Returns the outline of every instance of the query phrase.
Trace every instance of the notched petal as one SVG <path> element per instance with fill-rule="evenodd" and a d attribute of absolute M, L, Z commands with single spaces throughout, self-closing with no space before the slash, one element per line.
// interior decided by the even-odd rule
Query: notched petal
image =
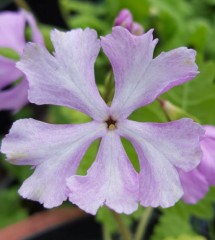
<path fill-rule="evenodd" d="M 29 92 L 29 100 L 34 103 L 39 104 L 50 104 L 61 105 L 76 109 L 85 113 L 96 120 L 103 120 L 107 115 L 108 108 L 99 93 L 95 83 L 94 72 L 94 64 L 100 48 L 100 42 L 95 31 L 90 29 L 79 29 L 66 32 L 62 32 L 55 30 L 51 32 L 51 37 L 55 50 L 54 57 L 43 47 L 35 44 L 27 44 L 20 62 L 18 62 L 17 67 L 25 73 L 28 79 L 30 87 Z"/>
<path fill-rule="evenodd" d="M 32 175 L 27 179 L 24 182 L 18 192 L 25 198 L 38 201 L 46 207 L 51 208 L 60 205 L 68 196 L 68 190 L 66 186 L 66 179 L 76 173 L 79 164 L 84 154 L 91 143 L 96 139 L 102 136 L 106 130 L 104 124 L 100 124 L 93 122 L 77 125 L 56 125 L 44 123 L 31 119 L 29 119 L 16 121 L 9 133 L 2 142 L 1 151 L 2 153 L 6 154 L 8 161 L 17 165 L 32 165 L 35 169 Z"/>
<path fill-rule="evenodd" d="M 195 62 L 195 51 L 184 47 L 178 48 L 168 52 L 162 53 L 153 60 L 153 52 L 158 40 L 157 39 L 153 40 L 152 30 L 140 36 L 134 36 L 125 29 L 121 27 L 114 27 L 112 33 L 102 38 L 101 42 L 103 50 L 109 59 L 113 68 L 115 80 L 115 93 L 111 108 L 111 112 L 112 116 L 118 119 L 125 119 L 136 109 L 152 102 L 161 94 L 173 87 L 179 85 L 192 79 L 198 74 L 198 68 Z"/>
<path fill-rule="evenodd" d="M 120 135 L 131 141 L 138 154 L 141 169 L 139 176 L 139 182 L 140 186 L 139 197 L 140 203 L 144 206 L 150 206 L 155 207 L 159 206 L 164 207 L 169 207 L 175 204 L 183 195 L 183 191 L 177 170 L 178 167 L 185 171 L 189 171 L 195 168 L 200 162 L 202 155 L 200 144 L 200 140 L 204 134 L 203 128 L 189 119 L 182 119 L 173 122 L 158 124 L 160 123 L 139 123 L 132 121 L 126 120 L 120 124 L 118 127 Z"/>
<path fill-rule="evenodd" d="M 118 135 L 111 131 L 109 131 L 102 139 L 100 147 L 95 161 L 89 170 L 86 176 L 72 176 L 67 181 L 67 185 L 70 191 L 69 200 L 74 203 L 87 212 L 92 214 L 96 214 L 98 208 L 105 204 L 105 205 L 119 213 L 124 213 L 129 214 L 135 211 L 139 205 L 137 204 L 138 198 L 138 176 L 130 162 L 123 148 L 122 144 Z"/>

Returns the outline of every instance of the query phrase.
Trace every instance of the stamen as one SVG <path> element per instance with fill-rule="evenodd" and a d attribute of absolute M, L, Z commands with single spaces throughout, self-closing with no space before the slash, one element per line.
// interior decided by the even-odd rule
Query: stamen
<path fill-rule="evenodd" d="M 108 128 L 109 130 L 113 130 L 117 127 L 113 124 L 110 124 Z"/>
<path fill-rule="evenodd" d="M 118 122 L 110 117 L 104 122 L 107 124 L 107 128 L 110 130 L 114 130 L 116 128 L 116 124 Z"/>

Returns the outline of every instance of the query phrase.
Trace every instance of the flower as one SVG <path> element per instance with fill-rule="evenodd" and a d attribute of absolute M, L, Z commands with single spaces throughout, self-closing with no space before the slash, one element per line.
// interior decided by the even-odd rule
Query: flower
<path fill-rule="evenodd" d="M 0 48 L 10 48 L 17 52 L 20 56 L 23 50 L 26 43 L 25 38 L 25 27 L 27 23 L 31 28 L 32 34 L 32 40 L 38 43 L 43 44 L 43 39 L 41 34 L 36 24 L 34 17 L 29 13 L 23 10 L 18 11 L 20 12 L 12 12 L 6 11 L 0 14 Z M 4 56 L 0 56 L 0 110 L 10 110 L 17 111 L 23 107 L 27 102 L 27 94 L 28 84 L 26 78 L 21 71 L 16 68 L 16 61 L 8 58 Z M 7 89 L 6 87 L 14 83 L 17 79 L 21 79 L 21 82 L 12 88 Z"/>
<path fill-rule="evenodd" d="M 185 172 L 179 168 L 178 170 L 179 176 L 181 181 L 184 192 L 184 194 L 182 198 L 185 203 L 192 204 L 196 204 L 199 200 L 203 198 L 208 191 L 210 186 L 215 186 L 215 176 L 214 178 L 215 172 L 215 127 L 208 125 L 204 125 L 205 133 L 204 137 L 201 139 L 200 144 L 203 154 L 200 164 L 196 168 L 189 172 Z M 170 102 L 162 99 L 163 100 L 159 100 L 162 108 L 169 120 L 177 120 L 183 117 L 190 117 L 195 120 L 198 121 L 195 117 L 191 115 L 182 109 L 176 106 Z"/>
<path fill-rule="evenodd" d="M 21 60 L 17 65 L 27 76 L 29 83 L 29 100 L 37 104 L 49 104 L 60 105 L 79 110 L 90 116 L 93 120 L 89 123 L 65 125 L 53 125 L 30 119 L 18 120 L 2 142 L 1 151 L 6 154 L 8 161 L 17 165 L 32 165 L 35 169 L 34 173 L 24 182 L 19 191 L 22 197 L 38 201 L 48 208 L 57 206 L 67 199 L 89 213 L 95 214 L 100 206 L 105 205 L 119 213 L 129 214 L 136 210 L 139 202 L 142 206 L 163 207 L 168 207 L 173 205 L 182 197 L 183 193 L 178 173 L 176 168 L 190 171 L 199 164 L 201 157 L 201 151 L 199 142 L 205 132 L 201 126 L 190 119 L 183 119 L 167 123 L 140 123 L 126 119 L 134 110 L 150 103 L 169 89 L 192 79 L 198 74 L 194 50 L 183 47 L 164 53 L 153 59 L 153 53 L 157 40 L 153 40 L 152 30 L 140 36 L 133 35 L 127 29 L 118 26 L 113 28 L 113 32 L 99 40 L 95 31 L 91 29 L 79 29 L 66 32 L 52 31 L 51 36 L 55 51 L 53 56 L 45 48 L 34 43 L 27 44 Z M 102 99 L 96 86 L 94 75 L 94 64 L 100 49 L 100 43 L 104 52 L 111 62 L 115 78 L 115 93 L 110 108 Z M 76 175 L 77 169 L 82 158 L 91 143 L 98 138 L 102 138 L 96 159 L 84 177 Z M 127 138 L 132 143 L 138 154 L 141 170 L 137 173 L 130 162 L 121 142 L 120 137 Z"/>
<path fill-rule="evenodd" d="M 121 26 L 125 28 L 131 32 L 132 34 L 137 35 L 142 35 L 144 33 L 144 29 L 143 28 L 139 23 L 135 22 L 133 22 L 133 17 L 131 13 L 128 9 L 124 9 L 122 10 L 121 10 L 115 20 L 115 26 Z"/>
<path fill-rule="evenodd" d="M 203 155 L 203 156 L 200 163 L 198 167 L 190 172 L 184 172 L 181 170 L 179 170 L 179 174 L 184 191 L 183 200 L 185 202 L 190 204 L 194 204 L 198 202 L 201 198 L 203 198 L 208 191 L 209 190 L 209 186 L 215 186 L 215 131 L 215 127 L 207 125 L 203 126 L 205 130 L 205 134 L 200 143 L 202 149 Z"/>

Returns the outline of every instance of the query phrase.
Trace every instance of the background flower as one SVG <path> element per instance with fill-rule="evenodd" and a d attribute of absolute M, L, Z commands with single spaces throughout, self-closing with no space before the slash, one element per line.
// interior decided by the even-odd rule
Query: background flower
<path fill-rule="evenodd" d="M 203 156 L 198 168 L 190 172 L 184 173 L 183 171 L 179 171 L 180 179 L 181 179 L 183 188 L 185 193 L 183 197 L 183 200 L 187 203 L 194 204 L 196 203 L 205 196 L 209 189 L 209 186 L 215 186 L 215 177 L 214 179 L 215 173 L 215 128 L 212 126 L 208 126 L 204 126 L 205 131 L 206 129 L 205 135 L 201 141 L 201 147 L 203 152 Z"/>
<path fill-rule="evenodd" d="M 25 34 L 26 30 L 26 26 L 29 25 L 31 32 L 32 37 L 32 41 L 43 44 L 43 38 L 37 26 L 33 15 L 23 10 L 18 11 L 20 12 L 4 12 L 0 13 L 0 35 L 3 36 L 0 40 L 0 48 L 5 49 L 5 53 L 9 49 L 13 49 L 15 56 L 21 56 L 23 50 L 26 43 Z M 6 56 L 0 56 L 0 110 L 9 110 L 18 111 L 28 102 L 27 98 L 27 94 L 28 84 L 26 78 L 21 71 L 17 69 L 15 65 L 17 60 L 11 59 Z M 10 86 L 18 80 L 20 81 L 14 86 Z"/>

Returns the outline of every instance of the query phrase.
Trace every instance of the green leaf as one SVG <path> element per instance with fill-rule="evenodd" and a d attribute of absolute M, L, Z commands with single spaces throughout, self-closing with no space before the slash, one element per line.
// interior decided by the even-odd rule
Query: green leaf
<path fill-rule="evenodd" d="M 26 210 L 22 208 L 21 203 L 21 199 L 17 192 L 17 188 L 13 188 L 9 189 L 1 190 L 0 199 L 1 204 L 0 205 L 0 228 L 7 226 L 7 225 L 15 223 L 21 220 L 26 218 L 27 216 L 28 215 Z"/>
<path fill-rule="evenodd" d="M 47 122 L 58 124 L 67 124 L 76 123 L 80 124 L 81 123 L 88 122 L 92 119 L 90 117 L 83 113 L 76 110 L 71 109 L 66 107 L 56 106 L 50 106 L 48 110 L 48 114 Z"/>
<path fill-rule="evenodd" d="M 13 165 L 9 163 L 6 161 L 2 161 L 2 165 L 3 164 L 5 169 L 14 177 L 21 183 L 25 180 L 31 175 L 33 171 L 31 167 L 29 166 L 21 166 Z"/>
<path fill-rule="evenodd" d="M 198 21 L 193 21 L 190 27 L 191 28 L 190 33 L 190 35 L 188 41 L 189 45 L 193 47 L 198 51 L 202 51 L 205 49 L 208 37 L 208 36 L 210 29 L 209 24 L 205 21 L 207 20 L 196 20 Z"/>
<path fill-rule="evenodd" d="M 208 122 L 206 118 L 202 117 L 203 113 L 207 115 L 212 115 L 210 107 L 212 105 L 204 106 L 208 103 L 215 101 L 215 86 L 214 82 L 215 76 L 215 63 L 212 61 L 204 62 L 200 59 L 198 62 L 200 73 L 195 79 L 191 81 L 179 86 L 172 89 L 162 96 L 164 99 L 168 99 L 176 105 L 184 110 L 189 113 L 197 117 L 201 121 L 205 123 Z M 208 113 L 208 108 L 210 110 Z"/>
<path fill-rule="evenodd" d="M 95 161 L 99 146 L 100 141 L 98 140 L 97 140 L 91 144 L 84 156 L 78 168 L 77 174 L 80 175 L 86 175 L 88 170 L 93 163 Z"/>
<path fill-rule="evenodd" d="M 14 50 L 10 48 L 0 48 L 0 56 L 4 56 L 5 57 L 13 60 L 18 61 L 20 58 L 19 54 Z"/>
<path fill-rule="evenodd" d="M 131 116 L 129 116 L 129 119 L 136 121 L 145 122 L 165 122 L 166 120 L 165 114 L 164 113 L 161 109 L 160 104 L 158 101 L 154 101 L 154 102 L 148 105 L 138 109 L 131 114 Z"/>
<path fill-rule="evenodd" d="M 194 236 L 186 235 L 182 235 L 177 238 L 174 238 L 170 237 L 163 239 L 166 240 L 205 240 L 207 239 L 201 236 Z"/>
<path fill-rule="evenodd" d="M 70 16 L 68 23 L 72 28 L 84 28 L 88 27 L 96 29 L 100 33 L 104 32 L 104 30 L 109 28 L 109 27 L 106 22 L 101 19 L 99 19 L 93 16 L 83 15 L 76 15 L 71 17 Z"/>
<path fill-rule="evenodd" d="M 64 1 L 61 1 L 62 7 L 68 11 L 72 11 L 81 13 L 87 15 L 100 15 L 105 13 L 106 11 L 104 5 L 100 4 L 95 4 L 87 2 L 85 2 L 74 0 L 70 1 L 66 0 L 62 0 Z"/>
<path fill-rule="evenodd" d="M 194 235 L 194 233 L 187 219 L 182 217 L 179 214 L 179 212 L 175 211 L 177 209 L 172 208 L 168 209 L 162 210 L 163 213 L 159 220 L 159 223 L 155 226 L 154 233 L 151 239 L 149 240 L 159 240 L 164 239 L 167 237 L 177 237 L 183 233 L 183 234 L 187 234 Z"/>
<path fill-rule="evenodd" d="M 209 220 L 213 217 L 213 205 L 215 201 L 215 188 L 211 188 L 207 195 L 195 205 L 189 205 L 185 203 L 181 200 L 175 206 L 165 209 L 159 209 L 163 212 L 156 227 L 153 236 L 151 240 L 157 240 L 164 239 L 168 237 L 177 237 L 181 235 L 181 234 L 196 235 L 196 234 L 192 228 L 190 221 L 191 215 L 202 219 Z"/>

